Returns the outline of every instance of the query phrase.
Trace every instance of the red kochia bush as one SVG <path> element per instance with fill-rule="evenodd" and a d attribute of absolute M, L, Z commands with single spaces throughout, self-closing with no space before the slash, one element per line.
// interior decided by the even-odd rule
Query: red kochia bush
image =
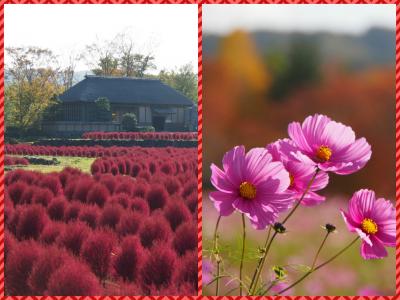
<path fill-rule="evenodd" d="M 198 205 L 198 195 L 196 190 L 195 192 L 193 192 L 189 195 L 186 197 L 185 201 L 188 207 L 193 214 L 196 213 Z"/>
<path fill-rule="evenodd" d="M 197 270 L 198 272 L 197 255 L 198 257 L 197 251 L 189 251 L 191 252 L 187 252 L 181 260 L 179 260 L 177 270 L 177 280 L 180 284 L 184 284 L 185 282 L 190 283 L 193 287 L 194 290 L 197 290 L 198 281 Z"/>
<path fill-rule="evenodd" d="M 41 233 L 39 240 L 43 243 L 46 244 L 51 244 L 55 242 L 58 237 L 62 232 L 64 228 L 64 223 L 54 222 L 48 222 L 47 224 Z"/>
<path fill-rule="evenodd" d="M 101 207 L 105 204 L 110 194 L 109 190 L 104 185 L 100 184 L 94 184 L 90 190 L 87 195 L 87 202 L 92 204 L 96 204 Z"/>
<path fill-rule="evenodd" d="M 53 198 L 53 194 L 52 193 L 49 189 L 45 188 L 35 188 L 33 194 L 32 202 L 34 203 L 43 205 L 43 206 L 47 207 L 50 202 L 51 202 Z"/>
<path fill-rule="evenodd" d="M 75 255 L 78 255 L 81 249 L 81 247 L 84 241 L 89 236 L 90 230 L 86 224 L 79 222 L 68 223 L 65 227 L 65 229 L 62 233 L 57 240 L 57 243 L 62 246 L 63 246 L 70 251 Z"/>
<path fill-rule="evenodd" d="M 180 193 L 181 185 L 179 181 L 179 180 L 174 177 L 167 177 L 164 181 L 164 185 L 167 190 L 169 194 L 169 195 L 178 194 Z"/>
<path fill-rule="evenodd" d="M 68 203 L 64 198 L 60 197 L 59 198 L 53 199 L 51 203 L 49 205 L 47 209 L 47 212 L 49 216 L 52 220 L 63 220 L 65 211 L 67 206 L 68 206 Z"/>
<path fill-rule="evenodd" d="M 109 199 L 109 203 L 111 204 L 115 204 L 119 205 L 125 209 L 128 208 L 128 207 L 130 203 L 130 198 L 127 194 L 123 193 L 119 194 L 116 194 L 110 197 Z"/>
<path fill-rule="evenodd" d="M 59 176 L 52 174 L 44 176 L 40 181 L 38 186 L 49 189 L 53 194 L 55 197 L 60 192 L 62 187 L 58 177 Z"/>
<path fill-rule="evenodd" d="M 4 165 L 29 165 L 29 161 L 26 159 L 21 157 L 17 157 L 5 156 L 4 161 Z"/>
<path fill-rule="evenodd" d="M 163 244 L 156 244 L 151 250 L 142 268 L 142 272 L 141 273 L 144 285 L 149 285 L 149 286 L 153 284 L 157 287 L 166 286 L 170 284 L 174 276 L 174 272 L 176 264 L 176 256 L 174 251 L 169 248 L 165 248 Z"/>
<path fill-rule="evenodd" d="M 117 184 L 115 177 L 110 174 L 105 174 L 100 177 L 99 183 L 107 188 L 110 194 L 112 194 L 114 191 Z"/>
<path fill-rule="evenodd" d="M 75 201 L 73 202 L 71 202 L 67 208 L 66 208 L 64 216 L 64 220 L 67 222 L 72 220 L 76 220 L 78 218 L 81 207 L 81 205 L 79 202 Z"/>
<path fill-rule="evenodd" d="M 146 219 L 141 228 L 139 233 L 142 245 L 147 248 L 151 247 L 154 243 L 158 241 L 167 242 L 169 239 L 171 234 L 170 227 L 168 223 L 162 215 L 154 215 L 150 218 Z M 165 247 L 165 242 L 164 245 Z"/>
<path fill-rule="evenodd" d="M 81 178 L 76 184 L 75 189 L 73 194 L 73 198 L 81 201 L 82 202 L 86 202 L 87 200 L 87 196 L 89 192 L 93 185 L 93 180 L 88 178 Z"/>
<path fill-rule="evenodd" d="M 151 174 L 151 173 L 146 170 L 142 170 L 138 173 L 137 178 L 139 178 L 148 182 L 150 181 L 152 175 Z"/>
<path fill-rule="evenodd" d="M 113 247 L 115 241 L 111 232 L 99 231 L 90 235 L 88 239 L 83 243 L 81 253 L 81 257 L 86 261 L 93 271 L 101 280 L 105 279 L 110 267 L 111 255 Z"/>
<path fill-rule="evenodd" d="M 143 198 L 143 200 L 146 196 L 149 188 L 147 183 L 143 181 L 139 180 L 138 180 L 135 185 L 133 189 L 133 196 L 136 197 Z"/>
<path fill-rule="evenodd" d="M 99 211 L 98 207 L 90 205 L 84 205 L 80 211 L 79 218 L 79 220 L 85 223 L 90 227 L 93 229 L 97 227 L 97 225 L 99 217 Z"/>
<path fill-rule="evenodd" d="M 114 268 L 117 274 L 122 277 L 123 280 L 129 281 L 133 281 L 137 278 L 140 271 L 141 265 L 143 262 L 144 256 L 144 252 L 142 247 L 139 241 L 136 236 L 129 236 L 124 238 L 121 244 L 121 249 L 114 261 Z"/>
<path fill-rule="evenodd" d="M 143 216 L 148 216 L 150 211 L 149 207 L 147 203 L 144 199 L 136 197 L 131 200 L 131 207 L 132 211 L 140 213 Z"/>
<path fill-rule="evenodd" d="M 123 193 L 130 196 L 133 194 L 133 183 L 132 181 L 128 181 L 124 180 L 126 181 L 122 182 L 116 187 L 115 192 L 116 194 Z"/>
<path fill-rule="evenodd" d="M 136 234 L 138 231 L 141 223 L 143 219 L 141 215 L 130 211 L 125 211 L 122 215 L 116 229 L 119 235 L 122 236 Z"/>
<path fill-rule="evenodd" d="M 63 265 L 68 258 L 68 255 L 66 251 L 57 247 L 53 246 L 46 249 L 44 249 L 41 255 L 38 259 L 33 268 L 28 280 L 29 285 L 32 291 L 36 295 L 43 295 L 47 288 L 48 281 L 52 273 L 54 273 L 57 269 Z"/>
<path fill-rule="evenodd" d="M 113 229 L 115 228 L 119 221 L 122 213 L 122 209 L 121 206 L 114 204 L 110 204 L 105 206 L 100 217 L 100 225 L 112 228 Z"/>
<path fill-rule="evenodd" d="M 7 190 L 9 195 L 11 199 L 14 203 L 15 205 L 20 203 L 21 201 L 21 197 L 26 189 L 28 189 L 28 185 L 24 182 L 20 181 L 13 183 L 7 187 Z"/>
<path fill-rule="evenodd" d="M 189 210 L 180 198 L 175 198 L 165 207 L 164 211 L 164 215 L 169 222 L 171 227 L 174 231 L 179 225 L 191 219 L 191 214 Z"/>
<path fill-rule="evenodd" d="M 182 195 L 184 198 L 188 196 L 194 192 L 197 191 L 198 185 L 196 180 L 189 180 L 184 186 L 183 190 Z"/>
<path fill-rule="evenodd" d="M 18 239 L 27 239 L 32 238 L 37 239 L 48 221 L 48 218 L 44 208 L 38 205 L 28 206 L 23 208 L 19 217 L 17 226 L 16 231 Z"/>
<path fill-rule="evenodd" d="M 151 185 L 151 186 L 146 198 L 150 208 L 152 211 L 159 208 L 163 208 L 167 202 L 168 195 L 163 185 L 155 184 Z"/>
<path fill-rule="evenodd" d="M 36 242 L 29 240 L 27 241 L 17 242 L 14 246 L 12 252 L 10 252 L 6 262 L 5 268 L 6 272 L 5 281 L 5 285 L 8 295 L 13 295 L 17 296 L 28 295 L 33 294 L 29 286 L 27 281 L 35 262 L 37 261 L 41 254 L 41 250 L 42 250 Z"/>
<path fill-rule="evenodd" d="M 20 198 L 20 203 L 23 204 L 28 204 L 32 203 L 32 199 L 34 194 L 37 189 L 38 188 L 34 186 L 30 186 L 24 190 Z"/>
<path fill-rule="evenodd" d="M 48 289 L 46 293 L 47 295 L 60 296 L 68 296 L 72 295 L 81 296 L 86 296 L 101 295 L 101 288 L 99 283 L 96 277 L 85 264 L 72 260 L 67 262 L 61 267 L 51 275 L 48 284 Z"/>
<path fill-rule="evenodd" d="M 40 175 L 40 173 L 38 172 L 26 171 L 19 169 L 7 173 L 5 180 L 6 185 L 10 185 L 15 182 L 19 181 L 24 182 L 28 184 L 32 184 Z"/>
<path fill-rule="evenodd" d="M 17 241 L 11 232 L 9 232 L 6 228 L 4 238 L 4 259 L 7 260 L 8 255 L 10 251 L 12 251 L 15 246 L 17 242 Z"/>
<path fill-rule="evenodd" d="M 183 255 L 186 251 L 191 250 L 195 250 L 197 246 L 197 226 L 192 222 L 188 223 L 184 223 L 177 228 L 175 234 L 174 242 L 173 242 L 175 250 L 176 250 L 179 255 Z"/>

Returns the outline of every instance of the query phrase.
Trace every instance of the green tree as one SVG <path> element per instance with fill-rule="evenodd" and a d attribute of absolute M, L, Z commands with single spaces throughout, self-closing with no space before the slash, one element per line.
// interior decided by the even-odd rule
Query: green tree
<path fill-rule="evenodd" d="M 110 56 L 101 57 L 98 62 L 97 68 L 92 69 L 92 71 L 95 75 L 100 76 L 116 76 L 120 74 L 119 70 L 118 69 L 118 59 L 110 55 Z"/>
<path fill-rule="evenodd" d="M 146 72 L 151 69 L 155 69 L 154 58 L 151 54 L 146 54 L 135 52 L 132 39 L 124 33 L 119 33 L 113 39 L 98 41 L 86 46 L 86 50 L 85 57 L 88 64 L 94 74 L 100 76 L 114 76 L 137 77 L 141 78 L 146 76 Z"/>
<path fill-rule="evenodd" d="M 139 77 L 140 78 L 144 77 L 147 70 L 154 69 L 157 68 L 153 62 L 155 58 L 149 54 L 147 55 L 136 53 L 133 57 L 134 62 L 135 76 Z"/>
<path fill-rule="evenodd" d="M 11 62 L 6 68 L 12 81 L 5 86 L 5 97 L 7 118 L 6 118 L 7 126 L 13 126 L 22 129 L 26 129 L 34 127 L 39 127 L 44 111 L 55 102 L 56 96 L 63 91 L 63 87 L 60 83 L 59 70 L 51 66 L 57 63 L 55 57 L 50 50 L 33 47 L 14 47 L 5 49 Z"/>
<path fill-rule="evenodd" d="M 137 131 L 137 118 L 135 114 L 132 113 L 128 113 L 123 115 L 121 123 L 123 130 L 128 131 Z"/>
<path fill-rule="evenodd" d="M 159 74 L 160 80 L 169 85 L 175 89 L 179 91 L 184 95 L 195 102 L 197 102 L 198 98 L 197 89 L 197 74 L 193 72 L 193 68 L 190 64 L 186 64 L 178 69 L 177 71 L 169 71 L 162 70 Z"/>
<path fill-rule="evenodd" d="M 273 76 L 273 81 L 269 93 L 272 98 L 276 100 L 281 100 L 296 88 L 298 87 L 316 82 L 320 77 L 320 58 L 318 46 L 313 43 L 304 39 L 298 38 L 292 42 L 288 53 L 283 53 L 280 51 L 272 51 L 266 54 L 266 63 Z"/>

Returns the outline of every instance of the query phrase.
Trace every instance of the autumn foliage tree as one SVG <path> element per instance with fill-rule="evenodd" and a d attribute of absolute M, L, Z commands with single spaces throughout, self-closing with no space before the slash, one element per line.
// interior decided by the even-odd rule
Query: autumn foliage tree
<path fill-rule="evenodd" d="M 6 65 L 6 69 L 12 81 L 5 86 L 5 103 L 7 103 L 6 110 L 6 125 L 16 127 L 22 129 L 26 129 L 37 126 L 43 115 L 44 111 L 56 101 L 56 96 L 63 91 L 63 87 L 59 82 L 59 70 L 53 67 L 56 63 L 56 58 L 50 50 L 33 47 L 14 47 L 5 49 L 10 59 L 10 63 Z"/>

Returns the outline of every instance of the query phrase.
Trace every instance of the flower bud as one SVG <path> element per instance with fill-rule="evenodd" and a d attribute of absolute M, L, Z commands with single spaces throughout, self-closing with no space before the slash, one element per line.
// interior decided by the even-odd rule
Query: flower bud
<path fill-rule="evenodd" d="M 277 223 L 274 224 L 273 227 L 276 232 L 280 234 L 282 234 L 286 232 L 286 228 L 284 227 L 282 223 L 277 222 Z"/>
<path fill-rule="evenodd" d="M 326 229 L 328 233 L 331 233 L 335 231 L 336 229 L 336 227 L 334 225 L 327 223 L 324 228 Z"/>

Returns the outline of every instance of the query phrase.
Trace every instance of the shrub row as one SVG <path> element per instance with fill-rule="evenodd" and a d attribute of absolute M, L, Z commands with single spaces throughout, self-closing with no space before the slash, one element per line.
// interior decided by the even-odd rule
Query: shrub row
<path fill-rule="evenodd" d="M 176 175 L 183 174 L 186 176 L 197 175 L 197 164 L 195 160 L 186 153 L 182 153 L 182 155 L 179 159 L 170 159 L 161 155 L 154 156 L 150 157 L 141 155 L 133 156 L 128 155 L 115 157 L 106 157 L 98 158 L 91 164 L 91 172 L 93 175 L 97 174 L 110 173 L 114 175 L 120 174 L 121 175 L 128 175 L 132 177 L 142 177 L 148 179 L 153 175 L 159 173 L 169 175 Z M 188 173 L 188 175 L 184 174 Z"/>
<path fill-rule="evenodd" d="M 87 132 L 82 135 L 82 138 L 86 139 L 103 140 L 197 140 L 197 132 Z"/>
<path fill-rule="evenodd" d="M 94 146 L 113 147 L 117 146 L 122 147 L 158 147 L 156 148 L 170 147 L 189 148 L 191 147 L 196 148 L 198 144 L 197 140 L 102 140 L 80 139 L 42 139 L 34 142 L 33 145 L 42 146 L 78 146 L 80 147 L 85 146 L 89 147 Z"/>
<path fill-rule="evenodd" d="M 8 166 L 17 165 L 29 165 L 29 161 L 25 158 L 17 157 L 8 156 L 6 155 L 4 159 L 4 165 Z"/>

